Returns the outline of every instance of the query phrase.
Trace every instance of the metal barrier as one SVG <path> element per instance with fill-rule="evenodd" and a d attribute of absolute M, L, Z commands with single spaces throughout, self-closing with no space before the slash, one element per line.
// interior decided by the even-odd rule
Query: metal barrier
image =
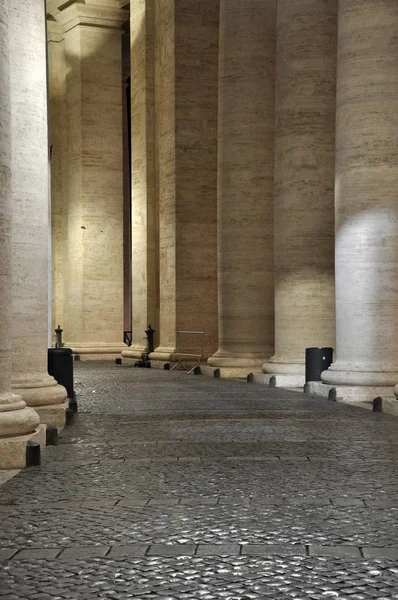
<path fill-rule="evenodd" d="M 180 365 L 190 373 L 198 366 L 200 366 L 201 359 L 204 358 L 205 352 L 205 332 L 197 331 L 177 331 L 177 344 L 176 349 L 177 363 L 169 370 L 172 371 Z M 195 358 L 195 365 L 189 369 L 183 362 L 184 358 L 187 362 Z"/>

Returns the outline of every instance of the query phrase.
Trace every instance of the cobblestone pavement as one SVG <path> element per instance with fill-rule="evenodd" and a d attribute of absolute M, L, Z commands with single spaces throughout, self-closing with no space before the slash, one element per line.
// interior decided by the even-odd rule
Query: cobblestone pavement
<path fill-rule="evenodd" d="M 397 418 L 280 389 L 165 371 L 126 368 L 107 363 L 74 363 L 80 411 L 76 423 L 62 432 L 58 446 L 45 448 L 41 466 L 24 470 L 0 486 L 0 599 L 15 600 L 173 599 L 202 600 L 296 599 L 398 599 L 398 422 Z"/>

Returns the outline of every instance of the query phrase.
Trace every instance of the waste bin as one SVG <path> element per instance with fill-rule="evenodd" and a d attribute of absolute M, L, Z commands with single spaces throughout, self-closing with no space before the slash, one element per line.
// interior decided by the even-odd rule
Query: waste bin
<path fill-rule="evenodd" d="M 333 361 L 333 348 L 318 348 L 315 347 L 311 348 L 306 348 L 306 356 L 305 360 L 306 372 L 305 379 L 306 383 L 310 381 L 321 381 L 321 373 L 330 367 Z"/>
<path fill-rule="evenodd" d="M 75 401 L 73 373 L 73 362 L 72 349 L 63 347 L 61 348 L 48 348 L 48 373 L 55 378 L 58 383 L 66 388 L 68 397 L 71 401 Z"/>

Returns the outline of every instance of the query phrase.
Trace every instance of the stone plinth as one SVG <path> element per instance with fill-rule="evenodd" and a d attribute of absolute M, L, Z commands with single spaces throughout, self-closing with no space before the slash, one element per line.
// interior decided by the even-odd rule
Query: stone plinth
<path fill-rule="evenodd" d="M 397 196 L 398 174 L 396 163 L 398 148 L 398 72 L 396 68 L 398 57 L 398 39 L 396 33 L 398 18 L 398 4 L 393 0 L 369 1 L 339 0 L 339 15 L 336 141 L 336 300 L 337 359 L 322 376 L 325 383 L 335 386 L 358 387 L 359 397 L 364 393 L 376 397 L 380 388 L 392 389 L 398 380 L 398 211 Z M 374 388 L 362 391 L 361 387 Z"/>
<path fill-rule="evenodd" d="M 218 294 L 219 316 L 219 349 L 208 361 L 210 366 L 225 369 L 239 377 L 257 369 L 261 372 L 261 364 L 274 352 L 273 193 L 275 97 L 275 29 L 276 9 L 274 0 L 221 0 L 220 15 L 218 160 Z"/>
<path fill-rule="evenodd" d="M 32 407 L 52 406 L 57 426 L 65 424 L 66 390 L 47 374 L 48 320 L 49 222 L 48 156 L 45 16 L 42 2 L 38 0 L 22 0 L 10 6 L 10 24 L 9 28 L 12 135 L 12 351 L 12 389 L 27 405 Z"/>
<path fill-rule="evenodd" d="M 334 315 L 334 181 L 335 125 L 336 44 L 337 36 L 337 0 L 278 0 L 277 19 L 276 100 L 275 173 L 275 355 L 262 366 L 267 374 L 304 376 L 305 347 L 335 346 Z"/>

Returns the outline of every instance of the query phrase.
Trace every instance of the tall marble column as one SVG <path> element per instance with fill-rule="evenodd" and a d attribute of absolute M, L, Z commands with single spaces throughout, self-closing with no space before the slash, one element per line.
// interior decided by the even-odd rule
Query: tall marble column
<path fill-rule="evenodd" d="M 157 360 L 172 360 L 176 347 L 176 339 L 178 330 L 193 330 L 207 332 L 207 356 L 217 350 L 217 267 L 215 258 L 217 245 L 216 225 L 217 217 L 217 94 L 219 1 L 215 0 L 166 0 L 155 3 L 156 38 L 156 98 L 159 177 L 159 262 L 160 284 L 159 345 L 150 358 Z"/>
<path fill-rule="evenodd" d="M 397 164 L 398 148 L 398 3 L 394 0 L 360 0 L 339 0 L 336 156 L 336 293 L 337 359 L 323 375 L 323 382 L 338 387 L 338 395 L 358 400 L 371 399 L 380 394 L 392 396 L 392 388 L 398 381 L 398 208 L 397 198 L 398 178 Z"/>
<path fill-rule="evenodd" d="M 29 439 L 45 445 L 45 427 L 39 425 L 40 419 L 34 408 L 28 408 L 22 398 L 12 392 L 12 265 L 11 258 L 12 252 L 11 239 L 12 217 L 11 180 L 11 108 L 9 70 L 9 0 L 0 0 L 0 167 L 0 310 L 0 469 L 15 468 L 23 468 L 26 463 L 26 444 Z"/>
<path fill-rule="evenodd" d="M 64 207 L 66 222 L 64 289 L 64 341 L 80 358 L 113 358 L 124 349 L 123 340 L 123 127 L 121 27 L 128 14 L 119 8 L 115 0 L 94 4 L 69 2 L 61 7 L 57 19 L 63 25 L 66 68 L 66 115 L 68 142 L 66 165 L 67 189 Z"/>
<path fill-rule="evenodd" d="M 26 404 L 35 408 L 42 422 L 60 427 L 65 425 L 66 391 L 47 373 L 48 321 L 48 241 L 49 221 L 48 156 L 45 13 L 42 0 L 22 0 L 16 3 L 9 3 L 10 21 L 9 27 L 12 136 L 12 297 L 13 314 L 12 331 L 13 352 L 12 357 L 12 384 L 14 392 L 22 397 Z"/>
<path fill-rule="evenodd" d="M 334 290 L 334 179 L 335 123 L 336 49 L 337 39 L 337 0 L 278 0 L 277 19 L 275 174 L 275 355 L 263 365 L 264 372 L 275 376 L 276 385 L 300 386 L 304 384 L 305 347 L 335 347 Z"/>
<path fill-rule="evenodd" d="M 231 375 L 246 375 L 251 371 L 260 370 L 264 360 L 272 355 L 274 347 L 273 219 L 274 120 L 275 116 L 275 64 L 276 0 L 221 0 L 220 13 L 219 98 L 218 145 L 218 288 L 219 310 L 219 350 L 207 361 L 211 366 L 220 367 Z"/>
<path fill-rule="evenodd" d="M 132 263 L 132 346 L 122 352 L 123 358 L 138 359 L 142 357 L 146 349 L 145 331 L 149 324 L 158 331 L 157 307 L 158 297 L 158 250 L 157 213 L 158 207 L 157 196 L 155 102 L 155 0 L 134 0 L 130 5 L 131 75 L 131 152 L 132 188 L 131 211 Z"/>

